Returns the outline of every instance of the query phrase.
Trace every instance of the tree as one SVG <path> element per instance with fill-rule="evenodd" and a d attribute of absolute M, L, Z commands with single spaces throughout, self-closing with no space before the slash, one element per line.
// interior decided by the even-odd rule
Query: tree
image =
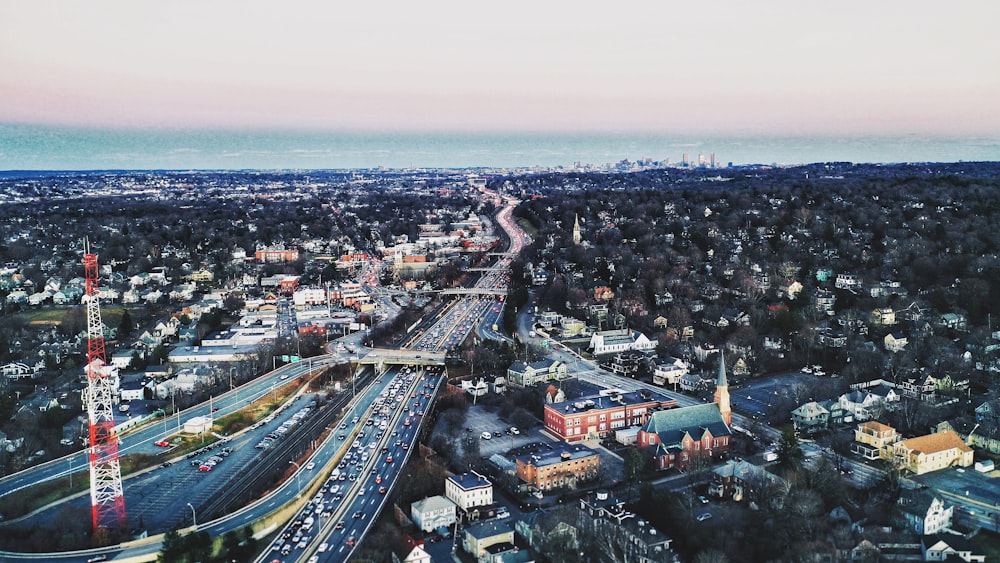
<path fill-rule="evenodd" d="M 164 534 L 160 552 L 158 558 L 158 563 L 172 563 L 181 560 L 185 551 L 185 543 L 176 529 L 171 529 Z"/>
<path fill-rule="evenodd" d="M 118 329 L 118 337 L 123 340 L 128 338 L 133 329 L 133 321 L 127 308 L 124 308 L 121 317 Z"/>
<path fill-rule="evenodd" d="M 801 463 L 804 458 L 804 454 L 799 444 L 799 441 L 793 426 L 786 426 L 781 435 L 776 452 L 779 457 L 779 463 L 789 467 L 796 467 Z"/>

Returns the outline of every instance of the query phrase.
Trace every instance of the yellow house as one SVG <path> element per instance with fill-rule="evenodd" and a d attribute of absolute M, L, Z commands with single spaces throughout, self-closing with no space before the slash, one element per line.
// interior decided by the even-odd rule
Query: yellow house
<path fill-rule="evenodd" d="M 892 456 L 892 450 L 891 446 L 899 441 L 901 436 L 893 427 L 874 421 L 867 421 L 859 424 L 855 432 L 855 441 L 852 445 L 852 451 L 866 459 L 873 460 L 881 458 L 889 460 Z"/>
<path fill-rule="evenodd" d="M 908 470 L 917 475 L 923 474 L 952 466 L 967 467 L 972 466 L 974 461 L 974 451 L 952 430 L 945 430 L 940 432 L 901 441 L 894 445 L 894 460 L 899 468 Z"/>

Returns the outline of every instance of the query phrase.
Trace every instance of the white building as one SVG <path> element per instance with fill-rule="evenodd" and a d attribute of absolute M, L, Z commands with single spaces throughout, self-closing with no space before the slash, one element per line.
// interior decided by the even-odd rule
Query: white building
<path fill-rule="evenodd" d="M 429 532 L 441 527 L 446 527 L 456 523 L 456 504 L 447 498 L 437 495 L 411 503 L 411 519 L 423 532 Z"/>
<path fill-rule="evenodd" d="M 213 419 L 209 416 L 201 416 L 192 418 L 185 422 L 184 427 L 184 432 L 191 434 L 199 434 L 208 432 L 212 429 Z"/>
<path fill-rule="evenodd" d="M 646 351 L 654 349 L 657 343 L 648 339 L 645 335 L 640 332 L 627 329 L 598 331 L 592 337 L 588 347 L 594 355 L 606 355 L 631 350 Z"/>
<path fill-rule="evenodd" d="M 445 496 L 464 511 L 477 506 L 485 506 L 493 504 L 493 490 L 492 483 L 484 476 L 473 471 L 448 477 L 445 482 Z"/>
<path fill-rule="evenodd" d="M 675 385 L 689 372 L 689 366 L 681 359 L 671 357 L 667 357 L 663 362 L 656 364 L 653 375 L 653 383 L 656 385 Z"/>

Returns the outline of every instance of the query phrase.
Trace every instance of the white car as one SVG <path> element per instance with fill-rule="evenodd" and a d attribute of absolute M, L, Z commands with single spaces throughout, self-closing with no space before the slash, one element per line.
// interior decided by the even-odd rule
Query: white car
<path fill-rule="evenodd" d="M 493 435 L 489 432 L 485 432 L 485 431 L 481 433 L 481 438 L 484 440 L 491 440 Z"/>
<path fill-rule="evenodd" d="M 306 470 L 313 470 L 315 466 L 315 463 L 313 462 L 309 462 L 305 467 Z"/>

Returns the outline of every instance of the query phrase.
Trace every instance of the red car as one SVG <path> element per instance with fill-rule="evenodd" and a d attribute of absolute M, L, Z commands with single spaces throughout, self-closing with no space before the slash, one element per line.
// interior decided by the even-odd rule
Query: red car
<path fill-rule="evenodd" d="M 162 447 L 171 447 L 172 445 L 171 443 L 167 441 L 162 440 L 154 443 L 155 446 Z"/>
<path fill-rule="evenodd" d="M 394 461 L 392 456 L 388 456 L 386 459 L 386 463 L 389 464 L 393 463 L 393 461 Z"/>

